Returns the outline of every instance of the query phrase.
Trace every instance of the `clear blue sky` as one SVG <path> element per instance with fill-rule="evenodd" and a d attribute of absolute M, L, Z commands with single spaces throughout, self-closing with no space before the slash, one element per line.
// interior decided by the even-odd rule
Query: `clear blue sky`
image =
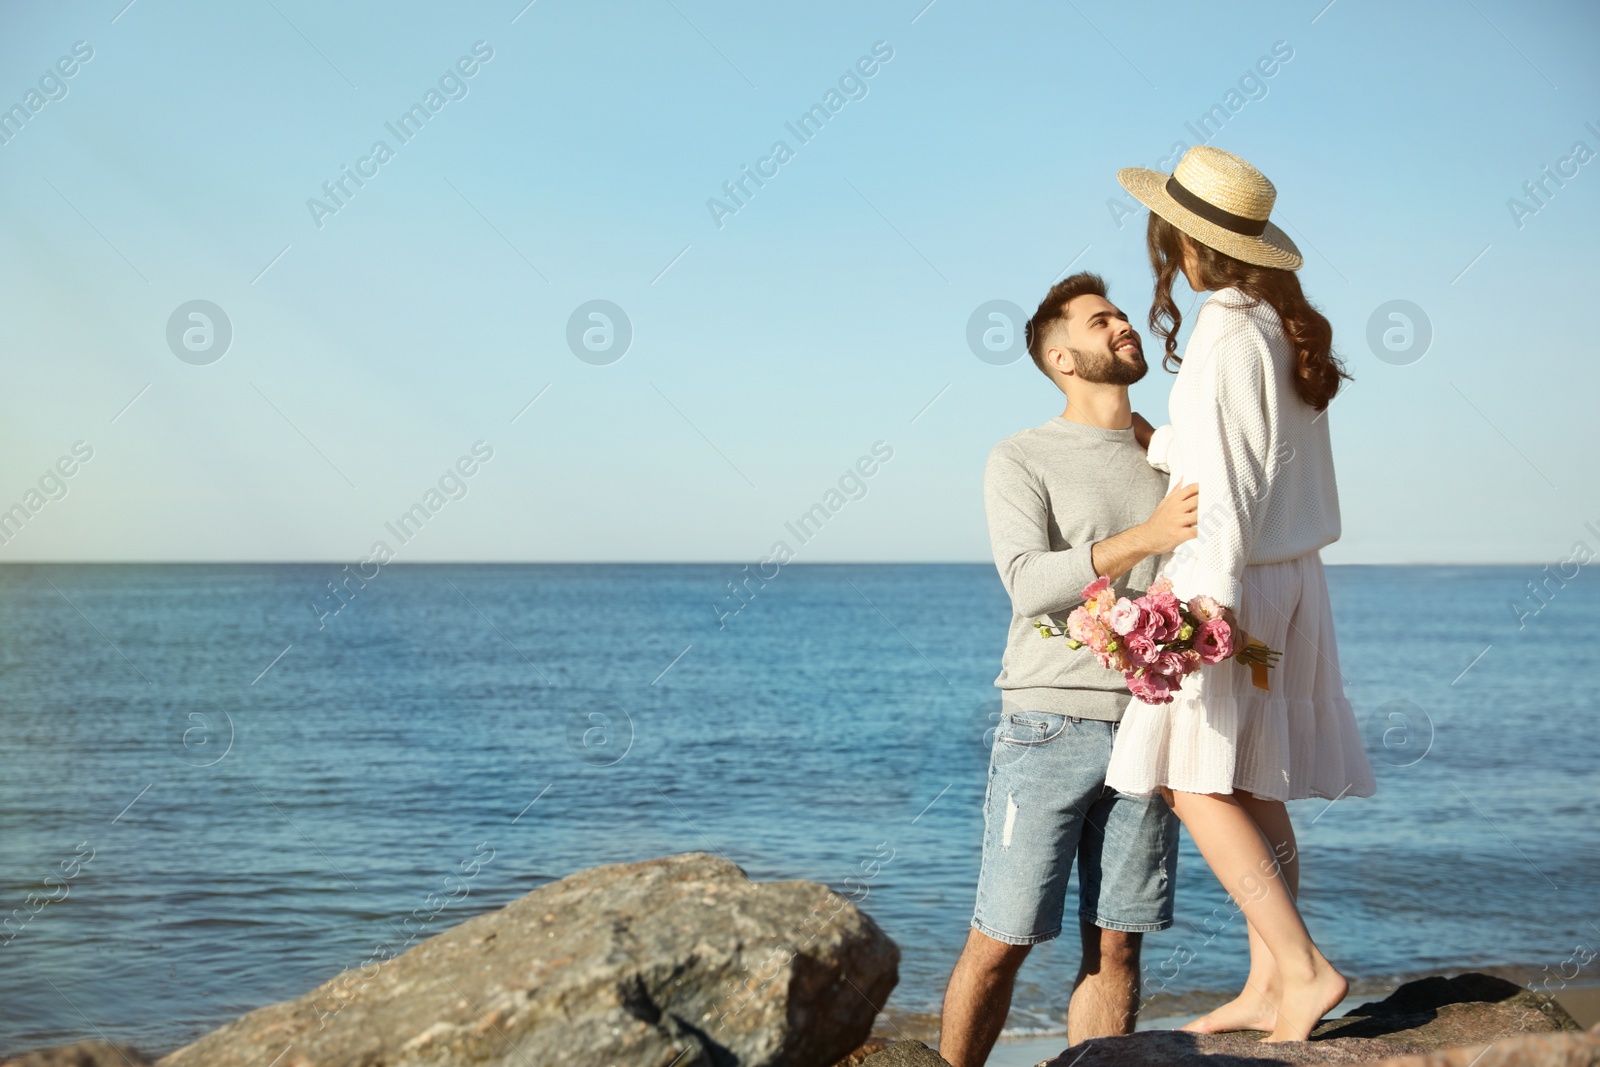
<path fill-rule="evenodd" d="M 1070 263 L 1106 274 L 1115 298 L 1142 324 L 1150 289 L 1141 218 L 1113 219 L 1117 168 L 1158 163 L 1216 103 L 1227 118 L 1209 141 L 1254 161 L 1279 186 L 1279 215 L 1308 257 L 1303 279 L 1358 381 L 1331 411 L 1346 533 L 1329 562 L 1556 561 L 1600 524 L 1600 481 L 1594 451 L 1600 160 L 1576 162 L 1574 143 L 1600 154 L 1600 13 L 1592 3 L 1243 1 L 1227 11 L 1181 3 L 980 5 L 967 0 L 757 5 L 680 1 L 417 4 L 97 2 L 7 6 L 0 35 L 0 106 L 20 105 L 0 145 L 0 509 L 21 503 L 78 440 L 94 451 L 3 547 L 0 560 L 357 560 L 480 439 L 494 454 L 396 555 L 408 560 L 757 560 L 879 440 L 894 450 L 797 560 L 987 560 L 980 470 L 994 441 L 1058 413 L 1060 398 L 1027 361 L 988 364 L 967 347 L 967 318 L 987 300 L 1031 307 Z M 596 298 L 624 308 L 634 336 L 621 360 L 580 361 L 566 339 L 573 310 Z M 1434 336 L 1420 361 L 1385 363 L 1367 345 L 1368 319 L 1391 299 L 1422 307 Z M 192 299 L 223 308 L 233 335 L 221 360 L 190 364 L 168 345 L 168 318 Z M 838 111 L 804 144 L 789 128 L 880 43 L 871 77 L 845 78 Z M 720 228 L 706 203 L 745 167 L 778 169 Z M 332 214 L 307 208 L 344 166 L 372 174 Z M 1161 422 L 1171 377 L 1157 370 L 1134 389 L 1135 407 Z M 387 128 L 432 89 L 439 108 L 408 142 Z M 1548 166 L 1570 174 L 1535 202 L 1522 189 Z"/>

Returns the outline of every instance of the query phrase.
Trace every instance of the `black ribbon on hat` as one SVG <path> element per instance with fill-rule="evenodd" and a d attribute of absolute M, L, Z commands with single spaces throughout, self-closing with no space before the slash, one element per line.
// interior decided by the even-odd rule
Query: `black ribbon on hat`
<path fill-rule="evenodd" d="M 1164 188 L 1174 201 L 1200 217 L 1231 232 L 1246 236 L 1259 237 L 1266 231 L 1267 220 L 1257 220 L 1238 215 L 1209 203 L 1187 189 L 1173 175 L 1168 178 Z"/>

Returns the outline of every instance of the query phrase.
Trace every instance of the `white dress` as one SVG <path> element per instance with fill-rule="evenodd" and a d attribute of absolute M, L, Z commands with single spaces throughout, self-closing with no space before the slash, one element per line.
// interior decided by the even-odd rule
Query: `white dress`
<path fill-rule="evenodd" d="M 1275 310 L 1231 288 L 1214 293 L 1201 310 L 1170 396 L 1171 426 L 1159 429 L 1151 442 L 1150 462 L 1170 469 L 1172 486 L 1192 482 L 1200 485 L 1198 537 L 1177 549 L 1161 568 L 1182 600 L 1205 593 L 1232 607 L 1248 634 L 1283 653 L 1265 691 L 1252 686 L 1250 670 L 1230 660 L 1190 674 L 1170 705 L 1149 705 L 1131 697 L 1115 739 L 1106 783 L 1124 794 L 1149 795 L 1163 786 L 1182 791 L 1225 794 L 1238 790 L 1273 800 L 1373 795 L 1376 786 L 1352 707 L 1345 696 L 1320 548 L 1339 538 L 1340 522 L 1327 416 L 1304 403 L 1293 390 L 1294 355 Z"/>

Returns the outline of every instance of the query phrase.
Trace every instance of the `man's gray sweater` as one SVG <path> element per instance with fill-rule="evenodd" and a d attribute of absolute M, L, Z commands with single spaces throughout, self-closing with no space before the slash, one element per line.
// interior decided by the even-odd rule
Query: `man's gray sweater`
<path fill-rule="evenodd" d="M 1092 544 L 1146 521 L 1166 492 L 1167 476 L 1150 466 L 1132 431 L 1097 428 L 1058 416 L 1040 427 L 1024 430 L 995 445 L 988 458 L 984 479 L 985 506 L 994 560 L 1014 610 L 997 686 L 1001 689 L 1004 709 L 1046 711 L 1097 720 L 1119 721 L 1130 697 L 1121 674 L 1100 666 L 1088 649 L 1071 650 L 1061 638 L 1042 639 L 1034 623 L 1049 615 L 1061 621 L 1082 602 L 1082 590 L 1097 578 L 1091 558 Z M 1154 579 L 1164 557 L 1146 557 L 1112 585 L 1120 595 L 1140 595 Z"/>

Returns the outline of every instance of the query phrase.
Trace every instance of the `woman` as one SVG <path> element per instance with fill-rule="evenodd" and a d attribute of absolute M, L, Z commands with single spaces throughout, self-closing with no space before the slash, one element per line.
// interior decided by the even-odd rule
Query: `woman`
<path fill-rule="evenodd" d="M 1150 326 L 1165 342 L 1167 368 L 1179 367 L 1169 403 L 1172 424 L 1153 432 L 1150 462 L 1169 468 L 1173 484 L 1199 484 L 1198 533 L 1162 568 L 1180 599 L 1206 594 L 1220 601 L 1230 622 L 1283 654 L 1264 691 L 1253 684 L 1250 668 L 1228 660 L 1191 675 L 1168 706 L 1130 701 L 1114 746 L 1106 784 L 1131 795 L 1161 791 L 1248 922 L 1251 962 L 1245 989 L 1237 998 L 1184 1028 L 1204 1032 L 1262 1030 L 1270 1041 L 1303 1040 L 1347 992 L 1347 982 L 1315 946 L 1296 907 L 1298 854 L 1285 800 L 1370 796 L 1376 786 L 1342 682 L 1320 549 L 1339 537 L 1340 523 L 1326 411 L 1346 375 L 1332 351 L 1330 324 L 1307 302 L 1295 273 L 1303 262 L 1292 241 L 1268 220 L 1276 193 L 1271 183 L 1243 159 L 1205 145 L 1188 150 L 1171 176 L 1133 167 L 1119 172 L 1120 182 L 1151 209 L 1147 244 L 1156 279 Z M 1182 360 L 1176 353 L 1181 316 L 1170 290 L 1179 270 L 1195 292 L 1214 291 L 1200 311 Z"/>

